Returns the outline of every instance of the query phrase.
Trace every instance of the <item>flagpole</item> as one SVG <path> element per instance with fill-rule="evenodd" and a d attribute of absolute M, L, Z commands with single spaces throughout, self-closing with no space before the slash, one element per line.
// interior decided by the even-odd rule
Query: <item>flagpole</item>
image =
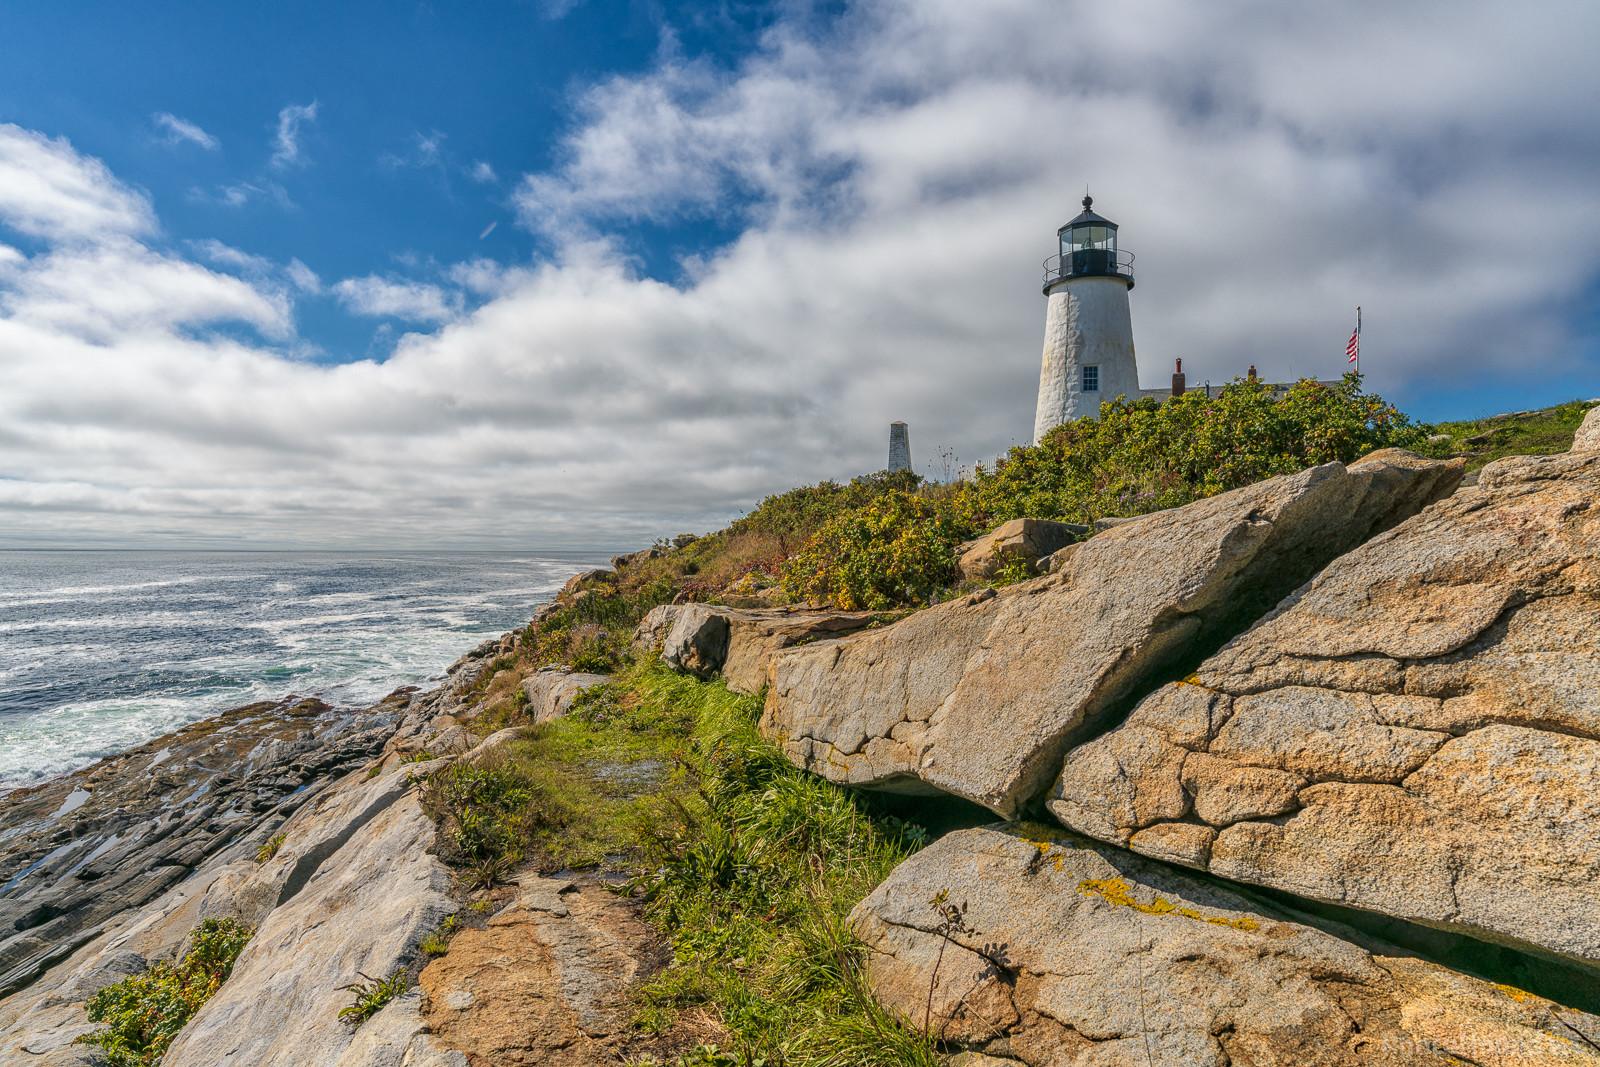
<path fill-rule="evenodd" d="M 1357 335 L 1357 345 L 1355 365 L 1356 371 L 1358 378 L 1360 374 L 1359 359 L 1359 353 L 1360 349 L 1359 342 L 1362 324 L 1361 317 L 1361 307 L 1358 305 L 1356 309 L 1358 314 Z"/>

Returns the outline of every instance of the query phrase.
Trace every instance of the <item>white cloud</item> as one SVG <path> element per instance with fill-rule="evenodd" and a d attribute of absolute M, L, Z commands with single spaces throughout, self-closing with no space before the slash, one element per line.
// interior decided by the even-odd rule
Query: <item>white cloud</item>
<path fill-rule="evenodd" d="M 245 252 L 215 239 L 204 239 L 190 242 L 190 246 L 203 257 L 214 263 L 259 275 L 270 273 L 274 268 L 273 264 L 264 257 Z"/>
<path fill-rule="evenodd" d="M 209 190 L 193 186 L 188 193 L 190 199 L 200 202 L 212 203 L 231 208 L 242 208 L 254 202 L 267 202 L 286 210 L 292 210 L 296 206 L 285 188 L 278 182 L 264 181 L 241 181 L 217 186 Z"/>
<path fill-rule="evenodd" d="M 407 168 L 426 169 L 441 167 L 443 161 L 445 134 L 436 130 L 428 133 L 413 131 L 410 146 L 402 153 L 388 152 L 379 157 L 380 164 L 391 169 Z"/>
<path fill-rule="evenodd" d="M 719 522 L 773 490 L 881 466 L 890 419 L 909 420 L 919 468 L 947 444 L 968 464 L 1030 433 L 1043 314 L 1038 266 L 1087 182 L 1138 258 L 1133 328 L 1150 385 L 1181 355 L 1192 381 L 1227 379 L 1253 361 L 1272 377 L 1340 373 L 1353 304 L 1368 311 L 1364 366 L 1379 389 L 1420 398 L 1448 381 L 1542 382 L 1571 395 L 1600 392 L 1587 285 L 1600 273 L 1600 219 L 1591 185 L 1600 149 L 1588 102 L 1600 94 L 1600 70 L 1585 57 L 1600 10 L 1571 4 L 1528 13 L 1489 4 L 1301 8 L 1149 2 L 1106 6 L 911 0 L 859 7 L 816 37 L 814 23 L 779 21 L 754 55 L 730 71 L 667 53 L 655 69 L 587 91 L 556 167 L 517 185 L 522 220 L 551 238 L 551 261 L 514 270 L 477 260 L 445 267 L 412 256 L 407 276 L 346 278 L 331 289 L 351 310 L 428 327 L 404 335 L 385 320 L 382 360 L 299 361 L 286 292 L 137 246 L 129 236 L 155 231 L 148 203 L 62 143 L 17 130 L 28 144 L 55 145 L 73 173 L 0 217 L 29 220 L 53 246 L 0 275 L 0 428 L 10 481 L 0 482 L 0 528 L 10 542 L 188 537 L 346 545 L 626 543 Z M 672 285 L 639 277 L 633 247 L 607 232 L 615 222 L 681 223 L 708 216 L 737 231 L 727 247 L 698 256 Z M 86 254 L 75 224 L 103 202 L 128 205 L 118 239 Z"/>
<path fill-rule="evenodd" d="M 156 222 L 148 197 L 118 181 L 101 162 L 79 156 L 65 138 L 53 139 L 11 124 L 0 124 L 0 223 L 33 237 L 56 241 L 90 239 L 112 235 L 136 235 L 154 231 Z"/>
<path fill-rule="evenodd" d="M 219 148 L 218 140 L 195 123 L 166 112 L 158 112 L 151 117 L 154 124 L 164 132 L 164 142 L 170 145 L 174 145 L 185 142 L 194 144 L 208 151 L 213 151 Z"/>
<path fill-rule="evenodd" d="M 293 258 L 286 269 L 287 275 L 293 285 L 302 292 L 313 294 L 321 291 L 322 285 L 319 275 L 297 258 Z"/>
<path fill-rule="evenodd" d="M 271 164 L 279 169 L 299 165 L 304 162 L 300 140 L 302 126 L 317 119 L 319 103 L 315 100 L 305 105 L 287 105 L 280 110 L 278 115 Z"/>
<path fill-rule="evenodd" d="M 509 270 L 497 262 L 486 258 L 480 258 L 452 265 L 446 272 L 447 277 L 456 285 L 479 296 L 497 296 L 509 291 L 514 285 L 528 277 L 527 272 L 519 270 Z"/>
<path fill-rule="evenodd" d="M 419 282 L 387 279 L 375 276 L 344 279 L 332 286 L 332 290 L 341 302 L 354 313 L 374 317 L 393 317 L 414 322 L 443 322 L 456 317 L 459 312 L 459 302 L 438 286 Z"/>
<path fill-rule="evenodd" d="M 475 161 L 469 172 L 471 177 L 474 181 L 485 184 L 490 184 L 498 182 L 498 176 L 493 167 L 487 161 Z"/>
<path fill-rule="evenodd" d="M 234 322 L 246 323 L 275 338 L 286 338 L 292 330 L 291 308 L 280 293 L 181 259 L 158 254 L 134 242 L 121 240 L 49 253 L 31 260 L 27 271 L 0 293 L 0 307 L 13 322 L 103 344 L 115 344 L 128 335 L 163 335 L 178 328 Z"/>

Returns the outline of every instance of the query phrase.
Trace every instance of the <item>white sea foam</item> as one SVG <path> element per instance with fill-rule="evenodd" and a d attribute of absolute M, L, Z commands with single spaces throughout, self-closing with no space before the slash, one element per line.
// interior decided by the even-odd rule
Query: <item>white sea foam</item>
<path fill-rule="evenodd" d="M 328 554 L 0 553 L 0 791 L 54 776 L 227 708 L 295 693 L 319 696 L 341 706 L 361 707 L 399 686 L 438 678 L 451 661 L 483 639 L 517 627 L 574 572 L 597 564 L 597 559 L 389 554 L 370 557 Z"/>

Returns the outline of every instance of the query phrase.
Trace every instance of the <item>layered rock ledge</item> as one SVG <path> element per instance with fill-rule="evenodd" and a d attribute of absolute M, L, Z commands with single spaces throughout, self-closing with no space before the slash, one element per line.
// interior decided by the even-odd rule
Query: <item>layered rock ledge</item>
<path fill-rule="evenodd" d="M 377 753 L 394 730 L 408 697 L 404 694 L 361 712 L 338 711 L 315 699 L 249 705 L 190 726 L 77 773 L 0 799 L 0 996 L 24 986 L 54 962 L 99 934 L 111 921 L 153 901 L 224 851 L 251 852 L 333 778 Z"/>
<path fill-rule="evenodd" d="M 1122 524 L 1074 547 L 1053 575 L 922 610 L 891 626 L 781 652 L 774 657 L 762 727 L 798 765 L 840 783 L 911 793 L 940 791 L 962 797 L 1010 818 L 1048 788 L 1069 745 L 1099 724 L 1117 704 L 1181 659 L 1247 625 L 1330 560 L 1451 491 L 1461 479 L 1462 467 L 1390 450 L 1353 465 L 1327 464 Z"/>
<path fill-rule="evenodd" d="M 1048 807 L 1063 823 L 1093 837 L 1238 880 L 1600 965 L 1600 451 L 1495 462 L 1469 487 L 1333 563 L 1262 623 L 1207 660 L 1192 677 L 1151 694 L 1120 728 L 1070 753 Z"/>

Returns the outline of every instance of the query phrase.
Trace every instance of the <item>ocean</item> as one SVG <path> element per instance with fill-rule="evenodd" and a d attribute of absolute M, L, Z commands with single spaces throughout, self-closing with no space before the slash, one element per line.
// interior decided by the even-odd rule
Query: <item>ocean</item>
<path fill-rule="evenodd" d="M 230 707 L 296 693 L 350 706 L 373 702 L 399 685 L 427 682 L 479 642 L 520 625 L 575 572 L 601 563 L 602 553 L 375 553 L 95 551 L 0 551 L 0 792 L 60 775 Z"/>

